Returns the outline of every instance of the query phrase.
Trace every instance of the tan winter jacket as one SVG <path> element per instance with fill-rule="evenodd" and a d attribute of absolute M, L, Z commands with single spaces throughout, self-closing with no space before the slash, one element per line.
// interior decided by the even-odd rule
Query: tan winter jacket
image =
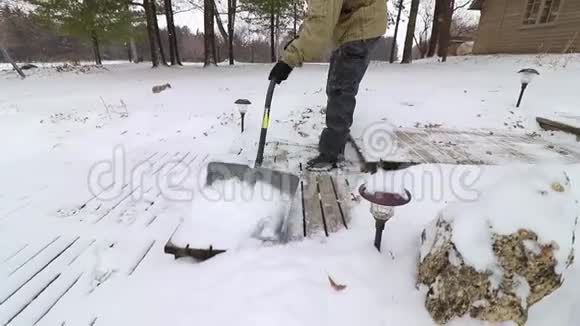
<path fill-rule="evenodd" d="M 297 38 L 288 45 L 282 55 L 281 59 L 292 67 L 300 67 L 303 62 L 317 59 L 327 50 L 347 42 L 378 37 L 385 34 L 387 27 L 387 15 L 386 0 L 308 0 L 308 12 Z"/>

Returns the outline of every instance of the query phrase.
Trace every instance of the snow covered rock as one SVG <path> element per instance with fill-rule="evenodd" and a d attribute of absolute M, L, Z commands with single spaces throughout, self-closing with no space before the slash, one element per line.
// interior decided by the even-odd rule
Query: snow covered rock
<path fill-rule="evenodd" d="M 425 305 L 435 322 L 442 324 L 467 315 L 475 319 L 491 322 L 512 321 L 522 326 L 527 320 L 529 307 L 555 291 L 563 284 L 565 274 L 574 260 L 574 232 L 577 221 L 577 202 L 572 192 L 569 179 L 565 173 L 532 169 L 513 176 L 488 189 L 474 202 L 452 204 L 440 212 L 438 216 L 421 234 L 421 253 L 418 268 L 418 283 L 428 289 Z"/>

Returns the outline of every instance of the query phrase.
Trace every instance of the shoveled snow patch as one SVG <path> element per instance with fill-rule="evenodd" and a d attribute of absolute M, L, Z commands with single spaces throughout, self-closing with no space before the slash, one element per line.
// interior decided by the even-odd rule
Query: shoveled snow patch
<path fill-rule="evenodd" d="M 453 224 L 452 240 L 466 263 L 479 271 L 492 271 L 496 276 L 499 271 L 492 248 L 492 234 L 509 235 L 523 229 L 533 232 L 538 235 L 538 243 L 544 245 L 554 245 L 554 254 L 557 261 L 556 272 L 562 274 L 565 268 L 568 257 L 573 245 L 571 240 L 577 214 L 576 202 L 571 187 L 570 180 L 563 170 L 546 166 L 537 166 L 522 170 L 493 185 L 484 191 L 480 199 L 474 202 L 453 204 L 444 209 L 443 216 Z"/>
<path fill-rule="evenodd" d="M 211 246 L 217 249 L 234 249 L 254 244 L 256 240 L 277 240 L 282 223 L 283 216 L 288 207 L 288 199 L 277 189 L 268 184 L 261 182 L 250 185 L 234 178 L 226 181 L 219 181 L 208 187 L 202 189 L 192 204 L 192 214 L 179 229 L 172 239 L 175 244 L 187 244 L 195 248 L 207 248 Z"/>

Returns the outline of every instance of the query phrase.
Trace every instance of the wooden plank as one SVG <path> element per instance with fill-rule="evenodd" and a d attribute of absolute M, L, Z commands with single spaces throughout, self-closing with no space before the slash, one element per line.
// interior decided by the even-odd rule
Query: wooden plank
<path fill-rule="evenodd" d="M 29 244 L 26 244 L 24 245 L 12 253 L 5 257 L 2 261 L 2 263 L 6 263 L 16 256 L 25 249 L 28 245 Z"/>
<path fill-rule="evenodd" d="M 39 255 L 41 253 L 60 238 L 62 236 L 58 236 L 53 239 L 53 240 L 49 242 L 38 250 L 30 257 L 25 260 L 25 261 L 9 272 L 7 276 L 9 277 L 17 272 L 29 262 Z"/>
<path fill-rule="evenodd" d="M 341 214 L 344 227 L 348 230 L 349 226 L 351 217 L 349 213 L 351 207 L 350 188 L 348 177 L 344 176 L 340 176 L 334 177 L 330 176 L 331 184 L 337 201 L 337 205 Z"/>
<path fill-rule="evenodd" d="M 324 224 L 320 202 L 320 195 L 318 191 L 318 184 L 316 180 L 316 175 L 307 171 L 304 175 L 304 190 L 301 194 L 304 200 L 304 207 L 306 236 L 309 237 L 324 232 Z"/>
<path fill-rule="evenodd" d="M 477 159 L 473 159 L 471 155 L 467 155 L 464 151 L 458 151 L 460 147 L 464 146 L 465 141 L 468 141 L 479 136 L 475 135 L 470 135 L 459 139 L 455 133 L 437 132 L 432 131 L 436 129 L 427 129 L 425 132 L 425 136 L 421 137 L 418 135 L 417 139 L 426 143 L 426 146 L 433 152 L 437 151 L 441 153 L 443 158 L 450 158 L 449 162 L 441 161 L 437 163 L 474 164 L 475 161 L 480 161 Z"/>
<path fill-rule="evenodd" d="M 470 153 L 469 150 L 472 149 L 475 144 L 480 144 L 483 148 L 483 142 L 486 136 L 479 133 L 472 132 L 465 135 L 463 135 L 456 133 L 446 133 L 447 138 L 453 145 L 453 151 L 458 154 L 456 164 L 470 164 L 474 165 L 483 164 L 493 164 L 496 162 L 492 162 L 482 155 L 484 154 L 477 155 L 474 153 Z"/>
<path fill-rule="evenodd" d="M 396 133 L 402 139 L 410 146 L 412 147 L 415 152 L 427 162 L 431 163 L 435 162 L 440 163 L 454 163 L 457 161 L 455 159 L 431 144 L 427 142 L 426 138 L 428 134 L 424 133 L 422 135 L 417 132 L 412 132 L 401 130 Z"/>
<path fill-rule="evenodd" d="M 322 205 L 325 221 L 327 233 L 332 233 L 336 232 L 341 229 L 345 226 L 343 220 L 344 219 L 342 215 L 341 210 L 338 206 L 337 198 L 335 193 L 330 175 L 320 175 L 316 177 L 319 187 L 320 194 L 320 198 Z"/>
<path fill-rule="evenodd" d="M 498 146 L 511 156 L 512 160 L 517 161 L 522 161 L 526 163 L 533 163 L 537 162 L 537 158 L 529 155 L 523 152 L 520 147 L 517 146 L 516 140 L 511 140 L 507 137 L 497 135 L 499 136 L 490 136 L 489 141 L 496 143 Z"/>
<path fill-rule="evenodd" d="M 406 150 L 406 154 L 410 157 L 397 158 L 398 161 L 405 161 L 421 163 L 428 163 L 433 161 L 434 159 L 430 153 L 426 152 L 421 148 L 416 148 L 412 139 L 410 139 L 406 133 L 401 131 L 397 131 L 396 134 L 397 138 L 397 142 L 399 146 L 399 152 L 403 149 Z M 392 160 L 385 158 L 385 161 L 392 161 Z"/>
<path fill-rule="evenodd" d="M 149 252 L 150 252 L 156 241 L 154 239 L 147 247 L 143 254 L 142 255 L 138 260 L 134 266 L 130 271 L 128 275 L 132 275 L 142 262 L 143 261 L 144 261 Z"/>
<path fill-rule="evenodd" d="M 109 185 L 107 188 L 102 190 L 97 194 L 95 194 L 79 206 L 79 211 L 80 211 L 86 208 L 88 204 L 92 202 L 94 200 L 100 195 L 104 192 L 111 188 L 114 184 Z M 139 163 L 139 164 L 143 164 L 151 159 L 158 154 L 158 152 L 154 152 L 153 154 L 148 157 L 144 160 Z M 127 186 L 127 184 L 124 185 Z"/>
<path fill-rule="evenodd" d="M 23 282 L 20 282 L 20 284 L 15 283 L 17 288 L 11 290 L 7 288 L 9 292 L 4 298 L 0 299 L 0 305 L 5 303 L 8 300 L 27 284 L 38 275 L 43 271 L 56 260 L 65 252 L 71 248 L 81 237 L 77 237 L 71 242 L 57 253 L 56 255 L 52 257 L 43 265 L 29 276 L 25 276 Z"/>
<path fill-rule="evenodd" d="M 38 292 L 24 305 L 12 316 L 9 319 L 5 324 L 2 324 L 5 326 L 9 324 L 17 317 L 44 292 L 48 287 L 58 279 L 61 275 L 61 273 L 57 274 L 42 287 L 39 292 Z"/>
<path fill-rule="evenodd" d="M 33 326 L 38 324 L 60 301 L 77 283 L 80 279 L 83 274 L 82 271 L 77 278 L 76 276 L 76 278 L 72 283 L 66 287 L 65 288 L 63 292 L 57 296 L 56 300 L 51 303 L 41 314 L 39 317 L 37 317 L 33 324 Z"/>
<path fill-rule="evenodd" d="M 536 120 L 543 129 L 547 130 L 556 131 L 560 131 L 572 134 L 580 137 L 580 127 L 573 126 L 569 124 L 541 117 L 537 117 Z"/>

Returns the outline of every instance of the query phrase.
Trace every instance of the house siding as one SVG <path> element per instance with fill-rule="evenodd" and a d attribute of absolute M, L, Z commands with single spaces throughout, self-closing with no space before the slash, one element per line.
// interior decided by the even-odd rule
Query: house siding
<path fill-rule="evenodd" d="M 558 18 L 553 23 L 546 25 L 538 25 L 526 26 L 522 24 L 526 0 L 485 0 L 482 4 L 480 21 L 473 53 L 480 54 L 509 53 L 547 53 L 580 52 L 580 0 L 562 0 Z"/>

